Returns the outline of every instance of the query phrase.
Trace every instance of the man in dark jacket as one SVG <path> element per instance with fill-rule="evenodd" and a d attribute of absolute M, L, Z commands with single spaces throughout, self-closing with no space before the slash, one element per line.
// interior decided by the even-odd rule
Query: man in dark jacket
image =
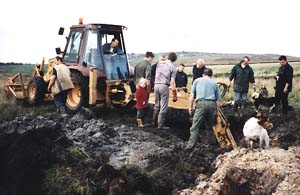
<path fill-rule="evenodd" d="M 186 88 L 188 80 L 187 74 L 184 71 L 185 65 L 182 63 L 181 63 L 177 70 L 175 81 L 176 85 L 176 87 L 185 88 Z"/>
<path fill-rule="evenodd" d="M 255 89 L 255 83 L 254 74 L 253 70 L 248 63 L 249 63 L 250 60 L 248 56 L 244 56 L 241 62 L 233 67 L 229 78 L 229 82 L 228 86 L 232 85 L 231 84 L 231 82 L 234 78 L 234 86 L 235 102 L 234 106 L 235 110 L 235 116 L 238 116 L 238 107 L 240 107 L 241 108 L 240 117 L 243 115 L 243 111 L 246 103 L 247 101 L 249 87 L 249 83 L 252 83 L 253 88 Z"/>
<path fill-rule="evenodd" d="M 205 64 L 205 61 L 202 59 L 198 59 L 196 65 L 193 66 L 193 80 L 192 82 L 194 82 L 194 80 L 198 78 L 203 76 L 203 73 L 206 68 L 204 64 Z"/>
<path fill-rule="evenodd" d="M 104 54 L 116 54 L 121 55 L 125 53 L 120 49 L 119 44 L 119 40 L 117 38 L 113 38 L 111 41 L 111 43 L 107 43 L 102 46 Z"/>
<path fill-rule="evenodd" d="M 152 52 L 148 51 L 145 54 L 144 59 L 138 63 L 136 65 L 134 71 L 134 76 L 135 84 L 137 85 L 140 79 L 143 78 L 147 79 L 147 85 L 151 86 L 150 85 L 151 75 L 151 62 L 153 61 L 154 55 Z"/>
<path fill-rule="evenodd" d="M 278 71 L 276 78 L 275 76 L 276 81 L 275 94 L 276 108 L 278 108 L 280 101 L 282 105 L 282 114 L 287 114 L 288 110 L 288 95 L 292 90 L 293 70 L 292 66 L 288 63 L 287 58 L 286 56 L 280 56 L 279 59 L 280 67 Z"/>

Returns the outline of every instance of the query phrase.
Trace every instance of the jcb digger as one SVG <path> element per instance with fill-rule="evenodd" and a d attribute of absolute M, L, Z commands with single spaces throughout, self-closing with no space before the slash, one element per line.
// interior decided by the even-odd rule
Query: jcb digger
<path fill-rule="evenodd" d="M 62 56 L 65 65 L 69 66 L 74 87 L 68 94 L 66 106 L 71 111 L 77 111 L 81 106 L 94 105 L 97 103 L 103 103 L 113 105 L 117 107 L 123 107 L 133 105 L 133 101 L 134 97 L 132 92 L 134 89 L 134 85 L 130 85 L 129 74 L 129 69 L 124 40 L 123 33 L 125 26 L 105 24 L 83 24 L 81 20 L 78 25 L 71 26 L 65 49 L 62 52 L 60 48 L 56 48 L 57 54 Z M 47 84 L 50 78 L 54 64 L 54 59 L 50 59 L 48 63 L 48 68 L 45 74 L 43 71 L 44 65 L 44 59 L 41 65 L 35 67 L 32 77 L 27 85 L 24 84 L 24 79 L 20 73 L 8 79 L 8 82 L 5 88 L 7 92 L 15 96 L 17 99 L 22 100 L 30 104 L 39 104 L 43 101 L 48 101 L 53 99 L 52 95 L 47 90 Z M 114 37 L 120 41 L 118 47 L 123 51 L 116 55 L 104 54 L 102 45 L 110 42 Z M 64 29 L 60 27 L 59 35 L 64 35 Z"/>
<path fill-rule="evenodd" d="M 69 66 L 74 87 L 68 94 L 66 105 L 69 111 L 76 111 L 83 106 L 102 104 L 119 108 L 129 107 L 133 107 L 135 103 L 134 95 L 135 87 L 130 76 L 129 65 L 124 41 L 123 30 L 128 29 L 124 26 L 107 24 L 83 24 L 81 19 L 79 24 L 71 26 L 69 34 L 66 38 L 67 42 L 63 52 L 60 48 L 56 48 L 57 54 L 62 56 L 65 65 Z M 43 71 L 45 64 L 44 60 L 40 65 L 35 66 L 33 74 L 27 86 L 24 83 L 24 79 L 21 73 L 9 78 L 6 87 L 6 91 L 14 96 L 18 99 L 33 104 L 39 104 L 43 101 L 49 101 L 53 100 L 53 96 L 47 90 L 47 86 L 51 76 L 54 63 L 54 59 L 50 59 L 48 63 L 48 67 L 45 72 Z M 236 144 L 230 132 L 225 116 L 219 111 L 218 122 L 214 128 L 217 139 L 222 147 L 229 146 L 235 148 Z M 177 102 L 170 101 L 169 107 L 177 109 L 188 109 L 189 93 L 182 90 L 178 89 L 178 98 Z M 116 54 L 106 54 L 103 50 L 103 45 L 109 43 L 114 37 L 120 41 L 118 46 L 121 51 Z M 154 94 L 151 93 L 149 103 L 154 103 Z M 60 27 L 59 35 L 64 35 L 64 29 Z"/>

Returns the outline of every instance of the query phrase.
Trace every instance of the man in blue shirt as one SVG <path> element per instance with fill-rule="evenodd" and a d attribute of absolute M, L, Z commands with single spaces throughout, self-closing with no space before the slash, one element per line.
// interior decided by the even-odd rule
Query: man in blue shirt
<path fill-rule="evenodd" d="M 212 69 L 206 68 L 203 74 L 204 76 L 197 79 L 193 82 L 191 91 L 189 112 L 192 113 L 194 101 L 195 98 L 196 102 L 195 113 L 193 117 L 193 121 L 192 125 L 190 129 L 190 137 L 188 143 L 186 147 L 187 150 L 193 149 L 196 144 L 199 134 L 199 130 L 204 124 L 208 131 L 208 135 L 210 144 L 216 144 L 216 139 L 213 133 L 213 129 L 212 128 L 214 124 L 214 119 L 218 110 L 220 106 L 220 92 L 217 83 L 211 79 L 212 75 Z"/>

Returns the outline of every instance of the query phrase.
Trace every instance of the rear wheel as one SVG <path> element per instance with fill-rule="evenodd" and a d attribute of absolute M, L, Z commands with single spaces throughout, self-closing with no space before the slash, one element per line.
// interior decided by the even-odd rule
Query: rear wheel
<path fill-rule="evenodd" d="M 44 96 L 47 90 L 47 85 L 43 78 L 38 76 L 33 78 L 29 81 L 27 90 L 28 104 L 33 105 L 38 105 L 42 103 L 44 98 Z"/>
<path fill-rule="evenodd" d="M 88 96 L 89 98 L 88 92 L 89 94 L 88 85 L 88 78 L 83 77 L 81 73 L 77 71 L 71 71 L 71 77 L 74 87 L 74 88 L 69 91 L 67 97 L 66 105 L 69 110 L 74 112 L 78 110 L 83 106 L 87 106 L 88 104 Z"/>

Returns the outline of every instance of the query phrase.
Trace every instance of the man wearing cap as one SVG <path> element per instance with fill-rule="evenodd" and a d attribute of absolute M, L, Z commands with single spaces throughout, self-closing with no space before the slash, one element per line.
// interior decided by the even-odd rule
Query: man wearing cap
<path fill-rule="evenodd" d="M 210 144 L 216 144 L 216 139 L 213 133 L 213 129 L 212 128 L 214 124 L 216 114 L 220 106 L 220 94 L 218 86 L 216 82 L 211 79 L 213 73 L 211 68 L 206 68 L 203 74 L 204 76 L 199 78 L 195 80 L 192 86 L 190 98 L 190 104 L 189 111 L 191 115 L 193 108 L 194 100 L 196 100 L 196 104 L 195 111 L 193 118 L 193 122 L 190 131 L 190 137 L 188 143 L 186 147 L 187 150 L 193 149 L 196 144 L 199 134 L 199 128 L 205 126 L 208 131 L 208 135 Z"/>
<path fill-rule="evenodd" d="M 177 94 L 175 81 L 176 73 L 176 69 L 173 63 L 177 60 L 177 56 L 175 52 L 170 52 L 168 55 L 168 60 L 162 61 L 157 64 L 154 85 L 155 103 L 153 113 L 153 120 L 152 122 L 153 126 L 157 126 L 159 130 L 160 129 L 169 129 L 169 127 L 166 127 L 164 123 L 165 123 L 165 119 L 168 108 L 169 94 L 169 86 L 171 86 L 173 95 L 173 101 L 176 102 L 177 100 Z"/>

